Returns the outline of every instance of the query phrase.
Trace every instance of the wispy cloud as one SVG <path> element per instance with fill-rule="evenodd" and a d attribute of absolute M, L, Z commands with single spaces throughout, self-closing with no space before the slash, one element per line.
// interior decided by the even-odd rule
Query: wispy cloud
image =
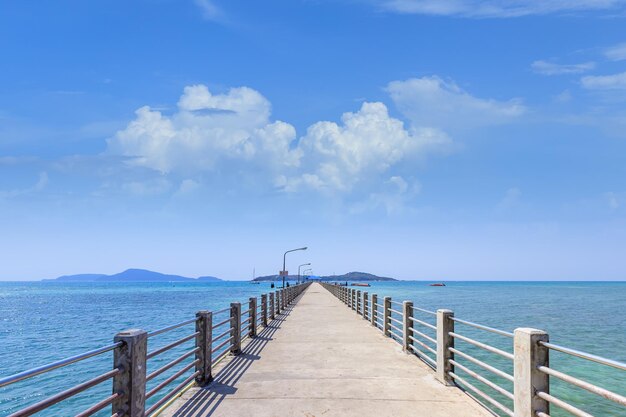
<path fill-rule="evenodd" d="M 626 0 L 544 0 L 540 1 L 534 0 L 515 0 L 511 1 L 493 0 L 379 0 L 377 3 L 382 5 L 385 9 L 400 13 L 407 13 L 482 18 L 501 18 L 581 11 L 610 11 L 623 10 L 626 4 Z"/>
<path fill-rule="evenodd" d="M 622 43 L 605 49 L 604 52 L 606 58 L 612 61 L 617 61 L 626 60 L 626 43 Z"/>
<path fill-rule="evenodd" d="M 576 64 L 558 64 L 553 62 L 542 60 L 536 60 L 531 65 L 532 70 L 536 73 L 544 75 L 555 75 L 578 74 L 589 71 L 595 68 L 596 66 L 595 62 L 588 62 Z"/>
<path fill-rule="evenodd" d="M 584 88 L 592 90 L 622 90 L 626 89 L 626 72 L 616 74 L 599 76 L 586 76 L 581 79 L 581 84 Z"/>
<path fill-rule="evenodd" d="M 204 18 L 208 20 L 215 20 L 221 17 L 222 13 L 220 8 L 218 8 L 213 0 L 194 0 L 195 3 L 201 10 Z"/>
<path fill-rule="evenodd" d="M 16 189 L 8 191 L 4 191 L 0 190 L 0 198 L 10 198 L 40 192 L 45 189 L 49 182 L 49 178 L 47 172 L 40 172 L 39 177 L 36 183 L 29 187 L 21 189 Z"/>
<path fill-rule="evenodd" d="M 430 127 L 447 130 L 463 130 L 512 122 L 525 113 L 526 109 L 520 99 L 513 99 L 505 101 L 476 97 L 465 91 L 452 81 L 448 81 L 436 76 L 390 82 L 387 87 L 393 101 L 404 116 L 415 126 Z"/>

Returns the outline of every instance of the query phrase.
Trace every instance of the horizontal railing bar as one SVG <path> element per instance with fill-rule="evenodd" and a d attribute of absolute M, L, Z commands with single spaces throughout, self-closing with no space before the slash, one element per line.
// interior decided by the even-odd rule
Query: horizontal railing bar
<path fill-rule="evenodd" d="M 225 335 L 232 334 L 232 329 L 229 328 L 229 329 L 219 335 L 215 337 L 213 337 L 211 342 L 214 343 L 218 340 L 225 336 Z"/>
<path fill-rule="evenodd" d="M 483 349 L 499 355 L 508 359 L 513 360 L 514 358 L 513 354 L 504 351 L 486 344 L 472 339 L 462 335 L 460 335 L 454 332 L 449 332 L 449 335 L 455 338 L 466 342 Z"/>
<path fill-rule="evenodd" d="M 249 317 L 248 318 L 242 321 L 241 320 L 241 325 L 245 324 L 251 321 L 252 319 L 253 318 Z M 244 330 L 243 328 L 242 331 Z"/>
<path fill-rule="evenodd" d="M 410 339 L 414 342 L 418 344 L 426 349 L 430 352 L 435 355 L 437 354 L 436 350 L 433 349 L 421 341 L 413 337 L 414 336 L 409 336 Z"/>
<path fill-rule="evenodd" d="M 400 320 L 394 318 L 390 316 L 389 315 L 389 319 L 394 322 L 399 323 L 397 324 L 403 325 L 403 322 Z"/>
<path fill-rule="evenodd" d="M 452 316 L 450 319 L 456 322 L 460 323 L 476 328 L 507 337 L 512 338 L 514 337 L 514 333 L 508 332 L 487 326 L 482 325 L 468 321 Z"/>
<path fill-rule="evenodd" d="M 395 333 L 396 332 L 390 331 L 389 333 L 391 338 L 395 341 L 401 344 L 402 342 L 402 336 Z"/>
<path fill-rule="evenodd" d="M 193 380 L 196 376 L 200 374 L 200 371 L 196 371 L 188 377 L 171 391 L 159 400 L 148 409 L 145 414 L 147 417 L 168 401 L 172 397 L 182 389 Z"/>
<path fill-rule="evenodd" d="M 414 346 L 409 344 L 409 348 L 422 359 L 423 359 L 432 364 L 433 369 L 437 368 L 436 367 L 436 361 L 431 358 L 423 352 L 418 349 Z"/>
<path fill-rule="evenodd" d="M 503 395 L 512 400 L 514 400 L 514 395 L 502 387 L 496 384 L 484 377 L 452 359 L 450 359 L 449 362 L 469 375 Z"/>
<path fill-rule="evenodd" d="M 218 310 L 214 312 L 212 312 L 212 316 L 213 314 L 214 316 L 220 314 L 230 311 L 232 309 L 229 307 L 227 307 L 220 310 Z"/>
<path fill-rule="evenodd" d="M 457 354 L 462 357 L 479 366 L 499 376 L 512 382 L 514 381 L 514 377 L 508 374 L 503 371 L 473 357 L 455 348 L 450 347 L 449 350 L 455 354 Z"/>
<path fill-rule="evenodd" d="M 229 351 L 231 350 L 227 349 L 225 351 L 219 354 L 216 358 L 212 359 L 212 365 L 216 363 L 224 357 L 229 353 L 231 352 Z"/>
<path fill-rule="evenodd" d="M 432 311 L 428 310 L 413 306 L 412 309 L 418 311 L 428 314 L 436 316 L 437 313 Z"/>
<path fill-rule="evenodd" d="M 96 377 L 45 399 L 12 414 L 8 417 L 26 417 L 34 414 L 62 401 L 86 390 L 112 378 L 120 372 L 120 368 L 116 368 Z"/>
<path fill-rule="evenodd" d="M 537 417 L 551 417 L 550 415 L 544 412 L 538 411 L 535 413 Z"/>
<path fill-rule="evenodd" d="M 401 316 L 403 316 L 403 313 L 401 311 L 395 310 L 391 308 L 388 310 L 390 311 L 397 314 Z"/>
<path fill-rule="evenodd" d="M 539 343 L 544 346 L 550 349 L 554 350 L 574 356 L 592 361 L 598 363 L 616 368 L 622 370 L 626 370 L 626 363 L 624 363 L 602 357 L 562 346 L 551 343 L 540 341 Z"/>
<path fill-rule="evenodd" d="M 241 316 L 242 316 L 251 312 L 252 309 L 249 309 L 241 312 Z"/>
<path fill-rule="evenodd" d="M 410 320 L 416 323 L 420 324 L 433 330 L 436 330 L 436 326 L 430 324 L 421 320 L 417 319 L 413 317 L 409 317 Z"/>
<path fill-rule="evenodd" d="M 594 417 L 594 416 L 555 397 L 549 394 L 542 391 L 535 392 L 538 397 L 578 417 Z"/>
<path fill-rule="evenodd" d="M 211 350 L 212 354 L 213 353 L 217 351 L 222 347 L 228 343 L 233 339 L 233 336 L 230 337 Z"/>
<path fill-rule="evenodd" d="M 390 328 L 394 329 L 399 332 L 400 336 L 400 338 L 403 334 L 403 330 L 397 327 L 390 323 L 390 325 L 389 323 Z"/>
<path fill-rule="evenodd" d="M 175 373 L 163 381 L 155 387 L 146 393 L 146 399 L 148 399 L 155 395 L 155 394 L 173 381 L 180 377 L 180 376 L 200 362 L 201 361 L 197 359 L 192 362 L 179 370 Z"/>
<path fill-rule="evenodd" d="M 514 415 L 513 411 L 508 408 L 479 389 L 473 385 L 457 375 L 453 372 L 447 372 L 451 377 L 460 382 L 468 388 L 475 393 L 479 395 L 493 405 L 511 417 L 515 416 Z"/>
<path fill-rule="evenodd" d="M 564 381 L 595 394 L 626 407 L 626 397 L 579 379 L 545 366 L 540 366 L 536 369 L 548 375 L 553 376 Z"/>
<path fill-rule="evenodd" d="M 391 304 L 402 305 L 402 302 L 399 302 L 392 299 L 389 300 Z"/>
<path fill-rule="evenodd" d="M 99 348 L 76 355 L 54 362 L 38 367 L 9 376 L 0 379 L 0 387 L 6 386 L 47 372 L 90 358 L 113 350 L 122 346 L 124 342 L 117 342 L 117 343 Z"/>
<path fill-rule="evenodd" d="M 413 333 L 416 334 L 432 343 L 436 346 L 437 345 L 437 341 L 429 336 L 411 327 L 412 328 L 410 328 Z"/>
<path fill-rule="evenodd" d="M 200 350 L 200 347 L 197 347 L 185 353 L 176 359 L 170 362 L 158 369 L 151 373 L 146 377 L 146 381 L 149 381 L 156 377 L 167 370 L 171 368 L 182 361 Z"/>
<path fill-rule="evenodd" d="M 196 332 L 192 334 L 182 338 L 176 341 L 164 346 L 152 352 L 150 352 L 146 355 L 146 359 L 150 359 L 164 352 L 184 343 L 196 337 L 201 332 Z"/>
<path fill-rule="evenodd" d="M 196 318 L 194 318 L 169 326 L 165 327 L 149 333 L 147 335 L 148 338 L 156 336 L 183 326 L 196 322 Z"/>
<path fill-rule="evenodd" d="M 80 413 L 74 417 L 88 417 L 92 415 L 113 403 L 114 400 L 121 396 L 121 393 L 115 393 L 97 403 Z"/>
<path fill-rule="evenodd" d="M 223 325 L 231 322 L 232 320 L 233 319 L 229 317 L 229 318 L 218 323 L 212 326 L 212 330 L 213 330 Z"/>

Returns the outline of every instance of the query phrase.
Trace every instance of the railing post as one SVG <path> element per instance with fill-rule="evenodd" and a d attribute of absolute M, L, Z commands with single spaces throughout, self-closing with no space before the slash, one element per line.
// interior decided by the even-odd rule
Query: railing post
<path fill-rule="evenodd" d="M 195 380 L 198 385 L 202 386 L 206 385 L 212 381 L 212 372 L 211 368 L 212 356 L 212 313 L 208 311 L 200 311 L 196 313 L 196 331 L 198 334 L 196 337 L 196 348 L 199 348 L 196 353 L 195 357 L 198 361 L 196 365 L 196 369 L 199 373 Z"/>
<path fill-rule="evenodd" d="M 372 326 L 377 327 L 377 307 L 376 305 L 378 301 L 377 296 L 377 294 L 372 294 L 371 299 L 371 322 Z"/>
<path fill-rule="evenodd" d="M 250 311 L 249 316 L 250 317 L 248 334 L 251 338 L 256 336 L 257 332 L 257 301 L 256 297 L 250 297 L 249 302 L 249 307 Z"/>
<path fill-rule="evenodd" d="M 351 295 L 352 303 L 351 301 L 352 310 L 356 311 L 357 305 L 356 293 L 356 289 L 352 289 L 351 291 Z"/>
<path fill-rule="evenodd" d="M 413 301 L 404 301 L 403 304 L 403 351 L 408 353 L 412 353 L 410 346 L 412 345 L 413 329 L 411 318 L 413 317 Z"/>
<path fill-rule="evenodd" d="M 120 368 L 121 370 L 113 379 L 113 393 L 122 393 L 122 395 L 116 398 L 112 404 L 112 414 L 117 414 L 118 417 L 144 417 L 145 412 L 146 380 L 147 331 L 136 329 L 131 329 L 118 333 L 114 338 L 114 343 L 123 342 L 122 345 L 114 350 L 114 368 Z"/>
<path fill-rule="evenodd" d="M 231 334 L 233 338 L 231 348 L 231 353 L 234 355 L 239 355 L 241 352 L 241 304 L 237 302 L 235 303 L 231 303 L 230 318 L 231 316 Z"/>
<path fill-rule="evenodd" d="M 529 328 L 519 328 L 514 330 L 514 417 L 534 417 L 539 411 L 549 415 L 549 402 L 536 396 L 536 392 L 541 391 L 549 394 L 549 376 L 536 369 L 540 366 L 549 366 L 549 349 L 539 344 L 540 341 L 549 342 L 549 336 L 545 331 Z"/>
<path fill-rule="evenodd" d="M 267 295 L 262 293 L 261 298 L 261 305 L 262 323 L 264 327 L 267 327 L 268 323 L 267 310 Z"/>
<path fill-rule="evenodd" d="M 286 299 L 285 294 L 286 296 L 286 291 L 285 289 L 281 289 L 280 291 L 281 295 L 280 294 L 281 306 L 281 310 L 285 310 L 286 306 Z"/>
<path fill-rule="evenodd" d="M 453 385 L 454 383 L 452 378 L 448 373 L 453 370 L 453 366 L 449 361 L 455 357 L 449 348 L 454 347 L 454 338 L 449 333 L 454 331 L 454 322 L 451 318 L 455 316 L 452 310 L 440 309 L 437 312 L 437 331 L 437 355 L 436 378 L 445 385 Z"/>
<path fill-rule="evenodd" d="M 368 300 L 368 292 L 363 292 L 363 317 L 366 321 L 368 318 L 367 314 Z"/>
<path fill-rule="evenodd" d="M 270 301 L 269 300 L 270 314 L 270 319 L 273 320 L 275 319 L 275 299 L 274 294 L 272 291 L 269 295 Z"/>
<path fill-rule="evenodd" d="M 384 304 L 383 317 L 383 332 L 384 336 L 390 337 L 390 319 L 389 319 L 391 312 L 390 313 L 391 305 L 391 297 L 387 296 L 385 296 L 383 300 Z"/>

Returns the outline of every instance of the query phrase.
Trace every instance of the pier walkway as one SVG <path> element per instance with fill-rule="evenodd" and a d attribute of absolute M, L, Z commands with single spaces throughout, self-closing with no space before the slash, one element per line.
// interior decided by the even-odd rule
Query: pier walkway
<path fill-rule="evenodd" d="M 213 370 L 214 381 L 207 386 L 190 388 L 160 415 L 166 417 L 248 416 L 348 416 L 479 417 L 492 415 L 457 387 L 443 385 L 436 380 L 433 372 L 425 364 L 404 352 L 401 347 L 375 329 L 367 320 L 362 319 L 318 283 L 312 283 L 296 300 L 244 346 L 240 355 L 229 357 Z"/>

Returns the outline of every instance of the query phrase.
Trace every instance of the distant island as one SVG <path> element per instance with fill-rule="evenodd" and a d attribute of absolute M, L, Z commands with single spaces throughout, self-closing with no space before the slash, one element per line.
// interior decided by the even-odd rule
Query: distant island
<path fill-rule="evenodd" d="M 363 272 L 350 272 L 342 275 L 314 276 L 314 279 L 324 281 L 350 282 L 359 281 L 397 281 L 395 278 L 383 277 Z M 282 277 L 278 275 L 269 275 L 255 278 L 253 281 L 261 282 L 270 281 L 282 281 Z M 298 275 L 290 275 L 284 278 L 287 280 L 294 281 L 298 279 Z"/>
<path fill-rule="evenodd" d="M 44 279 L 41 281 L 72 282 L 219 282 L 223 280 L 216 277 L 210 276 L 202 276 L 197 278 L 193 278 L 176 275 L 164 274 L 157 272 L 141 269 L 128 269 L 124 271 L 113 275 L 99 274 L 87 274 L 67 275 L 52 279 Z"/>

